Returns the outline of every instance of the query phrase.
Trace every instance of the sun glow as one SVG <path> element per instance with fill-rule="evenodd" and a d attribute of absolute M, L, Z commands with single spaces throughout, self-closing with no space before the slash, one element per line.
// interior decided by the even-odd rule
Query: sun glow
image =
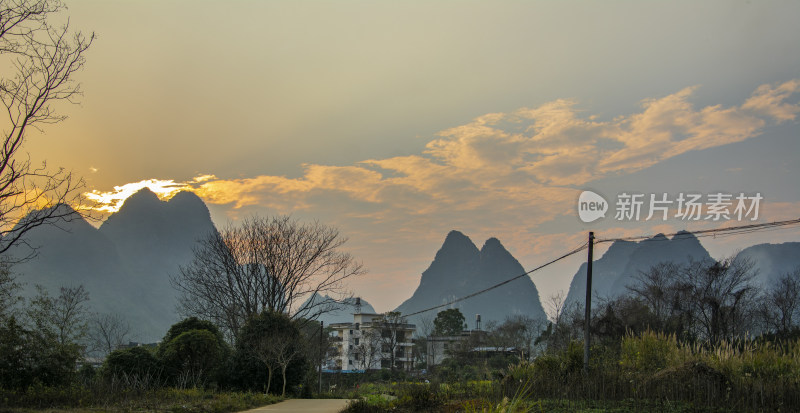
<path fill-rule="evenodd" d="M 126 199 L 143 188 L 148 188 L 158 196 L 161 200 L 167 200 L 179 192 L 194 189 L 189 183 L 176 182 L 171 180 L 149 179 L 114 187 L 114 191 L 103 192 L 96 190 L 91 191 L 84 194 L 87 199 L 95 203 L 90 209 L 97 211 L 109 213 L 117 212 L 121 207 Z M 192 182 L 198 183 L 213 178 L 212 174 L 195 178 Z"/>

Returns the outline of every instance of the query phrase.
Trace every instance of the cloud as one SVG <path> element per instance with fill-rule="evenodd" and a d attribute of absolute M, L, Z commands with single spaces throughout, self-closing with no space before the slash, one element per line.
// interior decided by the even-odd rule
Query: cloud
<path fill-rule="evenodd" d="M 780 122 L 794 120 L 800 111 L 800 105 L 785 101 L 800 91 L 800 79 L 795 79 L 776 85 L 760 85 L 747 101 L 742 106 L 743 109 L 750 110 L 762 114 L 767 115 Z"/>
<path fill-rule="evenodd" d="M 192 190 L 190 183 L 182 183 L 171 180 L 149 179 L 138 182 L 125 184 L 120 186 L 115 186 L 113 191 L 102 192 L 97 190 L 85 193 L 84 196 L 95 205 L 89 205 L 88 209 L 92 209 L 97 211 L 107 213 L 117 211 L 122 205 L 125 199 L 144 188 L 148 188 L 155 193 L 161 198 L 168 198 L 183 190 Z"/>
<path fill-rule="evenodd" d="M 86 196 L 96 202 L 98 211 L 114 211 L 126 197 L 146 185 L 165 198 L 181 190 L 192 190 L 212 204 L 230 205 L 233 210 L 257 206 L 284 212 L 299 211 L 332 211 L 353 219 L 401 225 L 433 215 L 450 228 L 461 222 L 470 224 L 478 217 L 487 225 L 507 226 L 509 230 L 520 222 L 528 226 L 573 213 L 571 206 L 580 187 L 600 178 L 634 172 L 687 152 L 729 144 L 757 136 L 769 122 L 784 122 L 796 119 L 800 111 L 796 96 L 800 90 L 800 79 L 778 84 L 761 86 L 740 106 L 713 105 L 697 108 L 690 102 L 698 87 L 689 87 L 666 96 L 642 100 L 640 111 L 610 120 L 600 120 L 580 110 L 577 101 L 563 99 L 507 113 L 492 113 L 478 117 L 466 124 L 441 131 L 427 143 L 422 153 L 379 159 L 370 159 L 347 166 L 306 164 L 298 177 L 265 175 L 248 178 L 227 179 L 209 175 L 201 175 L 187 182 L 153 179 L 117 187 L 108 192 L 93 191 Z"/>

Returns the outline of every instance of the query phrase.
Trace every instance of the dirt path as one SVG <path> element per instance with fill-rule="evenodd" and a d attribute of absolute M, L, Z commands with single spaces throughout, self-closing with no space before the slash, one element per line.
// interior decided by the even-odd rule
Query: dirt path
<path fill-rule="evenodd" d="M 292 399 L 278 403 L 250 410 L 242 413 L 272 412 L 273 413 L 300 413 L 304 412 L 315 413 L 337 413 L 346 407 L 349 400 L 343 399 Z"/>

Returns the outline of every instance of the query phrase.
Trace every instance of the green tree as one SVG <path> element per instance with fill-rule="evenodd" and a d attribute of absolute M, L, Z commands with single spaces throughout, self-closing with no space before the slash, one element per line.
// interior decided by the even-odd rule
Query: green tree
<path fill-rule="evenodd" d="M 167 333 L 157 351 L 157 355 L 163 366 L 168 379 L 173 383 L 182 387 L 189 385 L 195 387 L 202 385 L 211 380 L 218 380 L 229 353 L 227 346 L 222 335 L 217 327 L 211 322 L 191 317 L 174 324 Z"/>
<path fill-rule="evenodd" d="M 267 311 L 249 319 L 241 330 L 237 344 L 235 359 L 235 372 L 238 376 L 239 383 L 244 387 L 252 389 L 260 387 L 269 392 L 277 393 L 277 381 L 272 380 L 272 376 L 276 371 L 281 371 L 282 381 L 280 392 L 285 395 L 287 388 L 303 382 L 304 376 L 308 371 L 305 347 L 306 341 L 296 323 L 285 314 Z"/>
<path fill-rule="evenodd" d="M 38 382 L 47 385 L 62 385 L 67 383 L 75 376 L 77 361 L 82 357 L 83 347 L 79 344 L 84 337 L 87 313 L 85 304 L 89 297 L 82 287 L 70 288 L 62 288 L 58 297 L 51 297 L 43 288 L 38 287 L 39 293 L 29 301 L 24 313 L 18 318 L 14 311 L 7 311 L 0 321 L 0 377 L 0 387 L 23 388 Z M 11 297 L 12 301 L 16 301 L 12 290 Z"/>
<path fill-rule="evenodd" d="M 454 308 L 445 310 L 438 313 L 434 321 L 434 335 L 451 336 L 458 335 L 463 331 L 463 327 L 465 322 L 465 318 L 458 308 Z"/>
<path fill-rule="evenodd" d="M 135 379 L 140 381 L 156 379 L 161 376 L 162 369 L 158 360 L 151 350 L 144 347 L 133 347 L 131 348 L 115 350 L 109 354 L 104 363 L 102 369 L 103 374 L 107 377 L 117 376 L 118 377 L 126 377 L 129 379 Z"/>

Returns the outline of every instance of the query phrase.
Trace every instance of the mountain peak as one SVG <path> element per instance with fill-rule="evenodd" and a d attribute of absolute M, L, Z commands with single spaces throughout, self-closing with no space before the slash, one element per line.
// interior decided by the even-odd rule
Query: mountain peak
<path fill-rule="evenodd" d="M 465 234 L 454 230 L 449 233 L 434 260 L 422 274 L 419 285 L 412 296 L 401 304 L 396 310 L 406 314 L 423 308 L 446 303 L 451 299 L 473 293 L 477 290 L 524 273 L 524 269 L 514 257 L 506 250 L 497 238 L 487 239 L 480 251 Z M 539 293 L 531 279 L 526 277 L 515 281 L 513 286 L 495 289 L 490 293 L 460 303 L 454 308 L 459 308 L 463 314 L 471 318 L 476 314 L 481 314 L 485 320 L 501 321 L 511 314 L 524 314 L 537 318 L 545 317 L 539 298 Z M 410 319 L 419 323 L 419 316 Z"/>
<path fill-rule="evenodd" d="M 125 208 L 126 206 L 137 205 L 135 206 L 144 205 L 148 205 L 155 204 L 161 202 L 157 195 L 151 190 L 147 187 L 141 189 L 126 199 L 125 200 L 121 208 Z"/>
<path fill-rule="evenodd" d="M 481 249 L 481 253 L 484 253 L 488 251 L 499 250 L 506 251 L 505 247 L 502 244 L 497 238 L 493 237 L 488 239 L 487 239 Z"/>
<path fill-rule="evenodd" d="M 457 230 L 451 230 L 447 235 L 445 241 L 445 243 L 450 242 L 456 242 L 459 240 L 469 240 L 469 237 Z"/>
<path fill-rule="evenodd" d="M 691 232 L 683 230 L 682 230 L 678 232 L 673 236 L 672 240 L 685 240 L 696 239 L 696 236 Z"/>
<path fill-rule="evenodd" d="M 468 236 L 456 230 L 451 230 L 448 234 L 439 252 L 440 253 L 444 251 L 465 251 L 471 253 L 477 253 L 478 249 Z"/>
<path fill-rule="evenodd" d="M 203 202 L 201 198 L 193 192 L 189 191 L 180 191 L 169 200 L 168 203 L 201 203 Z"/>
<path fill-rule="evenodd" d="M 172 197 L 167 203 L 171 209 L 190 210 L 197 210 L 208 211 L 207 206 L 199 196 L 193 192 L 187 191 L 181 191 Z"/>

